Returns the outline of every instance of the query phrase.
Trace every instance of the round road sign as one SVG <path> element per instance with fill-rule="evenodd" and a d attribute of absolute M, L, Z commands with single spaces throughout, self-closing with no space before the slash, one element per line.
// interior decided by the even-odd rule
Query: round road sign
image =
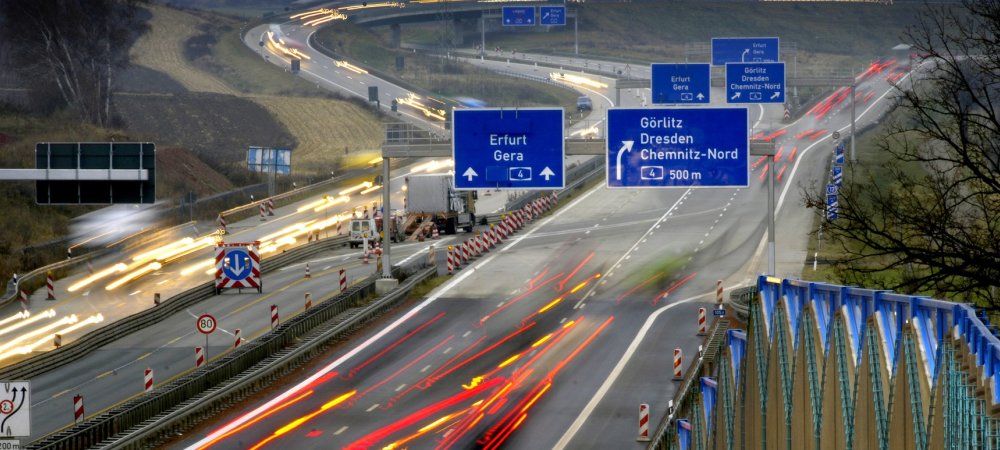
<path fill-rule="evenodd" d="M 13 413 L 14 409 L 14 405 L 12 401 L 8 400 L 0 401 L 0 414 L 7 415 Z"/>
<path fill-rule="evenodd" d="M 839 131 L 834 131 L 833 130 L 832 137 L 835 140 L 839 140 L 840 136 L 840 135 Z"/>
<path fill-rule="evenodd" d="M 204 334 L 211 334 L 216 328 L 216 319 L 212 315 L 204 314 L 199 316 L 197 320 L 197 327 L 198 331 Z"/>

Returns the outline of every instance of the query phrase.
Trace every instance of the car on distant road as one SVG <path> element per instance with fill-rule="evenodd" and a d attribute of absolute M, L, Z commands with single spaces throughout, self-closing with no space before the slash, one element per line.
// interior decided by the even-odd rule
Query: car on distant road
<path fill-rule="evenodd" d="M 592 111 L 592 103 L 591 99 L 587 96 L 582 96 L 577 99 L 577 108 L 576 106 L 578 112 L 587 111 Z"/>

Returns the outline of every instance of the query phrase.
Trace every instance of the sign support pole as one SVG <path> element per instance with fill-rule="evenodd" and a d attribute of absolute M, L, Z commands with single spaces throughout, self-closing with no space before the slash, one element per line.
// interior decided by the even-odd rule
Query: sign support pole
<path fill-rule="evenodd" d="M 856 112 L 855 89 L 856 85 L 852 83 L 850 88 L 851 104 L 851 146 L 850 150 L 851 156 L 851 162 L 856 164 L 857 160 L 855 146 L 856 135 L 855 134 Z"/>
<path fill-rule="evenodd" d="M 576 11 L 576 15 L 574 17 L 574 54 L 579 56 L 578 37 L 578 31 L 579 13 L 580 12 Z"/>
<path fill-rule="evenodd" d="M 768 227 L 767 254 L 768 258 L 767 275 L 774 275 L 776 271 L 775 266 L 775 223 L 774 219 L 775 213 L 774 184 L 775 179 L 774 168 L 774 161 L 775 147 L 773 142 L 752 142 L 750 145 L 750 154 L 756 156 L 767 156 L 767 169 L 769 173 L 768 180 L 768 204 L 767 221 Z"/>
<path fill-rule="evenodd" d="M 383 271 L 382 278 L 392 278 L 391 269 L 390 249 L 391 235 L 391 222 L 390 217 L 391 213 L 390 196 L 390 162 L 391 158 L 383 158 L 383 184 L 382 188 L 383 204 L 382 221 L 383 239 Z"/>

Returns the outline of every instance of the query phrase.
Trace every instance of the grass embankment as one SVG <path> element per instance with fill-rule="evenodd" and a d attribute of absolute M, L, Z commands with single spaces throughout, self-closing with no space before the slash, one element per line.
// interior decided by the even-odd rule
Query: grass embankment
<path fill-rule="evenodd" d="M 247 145 L 286 146 L 293 148 L 292 173 L 302 176 L 317 176 L 341 169 L 345 165 L 359 167 L 377 155 L 383 132 L 376 116 L 355 102 L 344 100 L 272 64 L 261 61 L 260 54 L 243 45 L 240 39 L 240 22 L 208 13 L 180 11 L 153 5 L 152 37 L 156 43 L 141 41 L 137 53 L 161 55 L 154 62 L 140 57 L 138 62 L 169 74 L 191 91 L 225 94 L 260 107 L 276 120 L 278 129 L 247 120 L 255 108 L 247 105 L 233 105 L 229 109 L 240 117 L 208 122 L 223 126 L 230 124 L 244 128 L 246 137 L 254 137 L 252 142 L 224 146 L 229 148 L 224 158 L 238 166 Z"/>
<path fill-rule="evenodd" d="M 570 111 L 575 110 L 577 92 L 540 82 L 529 82 L 505 76 L 462 62 L 418 54 L 388 47 L 388 39 L 383 30 L 373 30 L 340 23 L 321 29 L 316 36 L 317 41 L 325 47 L 374 69 L 398 78 L 439 95 L 447 97 L 470 97 L 485 101 L 491 106 L 518 107 L 545 106 L 561 106 Z M 397 70 L 396 61 L 397 56 L 403 57 L 404 65 L 403 70 Z"/>

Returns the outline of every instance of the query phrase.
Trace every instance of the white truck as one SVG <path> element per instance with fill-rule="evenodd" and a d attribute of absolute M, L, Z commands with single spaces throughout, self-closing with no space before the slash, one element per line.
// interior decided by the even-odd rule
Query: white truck
<path fill-rule="evenodd" d="M 455 234 L 458 229 L 462 229 L 467 232 L 472 232 L 475 222 L 475 210 L 474 203 L 476 196 L 476 191 L 459 191 L 454 189 L 452 174 L 420 174 L 407 177 L 406 199 L 407 219 L 403 228 L 408 235 L 427 226 L 426 221 L 432 221 L 436 225 L 440 234 Z"/>

